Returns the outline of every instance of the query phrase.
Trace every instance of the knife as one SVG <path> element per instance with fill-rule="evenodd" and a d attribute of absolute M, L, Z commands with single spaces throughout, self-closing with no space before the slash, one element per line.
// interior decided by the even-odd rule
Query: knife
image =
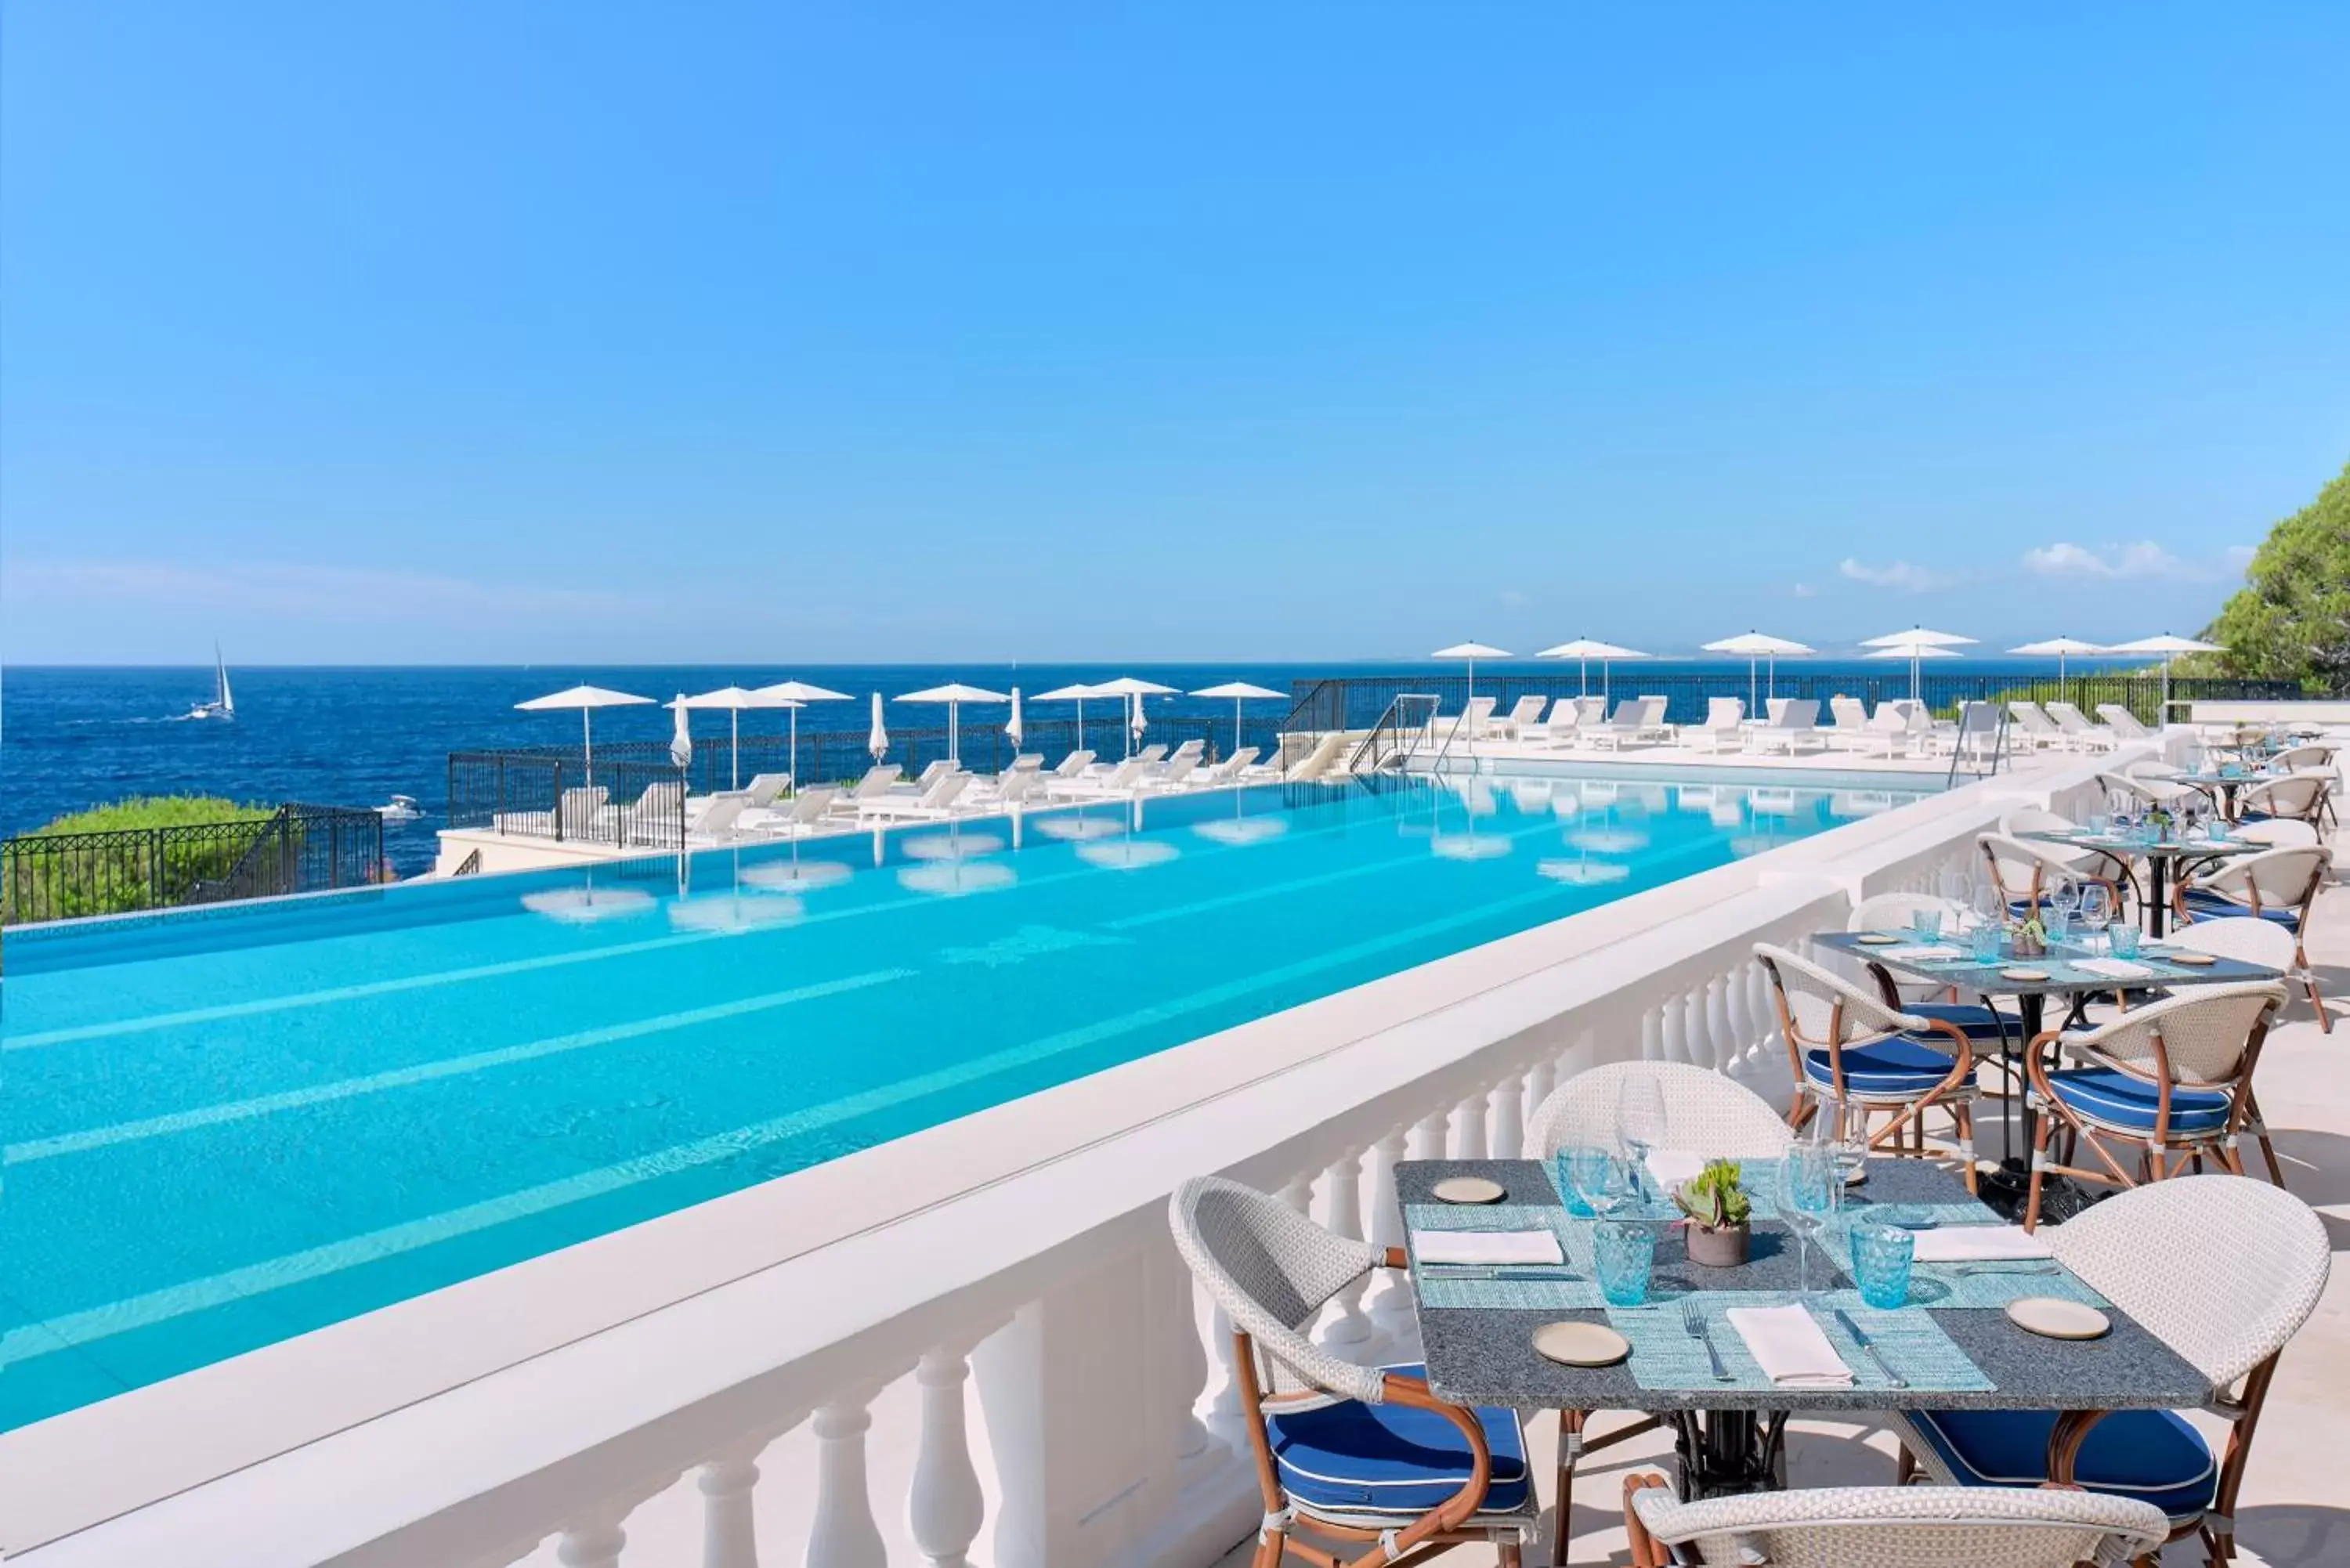
<path fill-rule="evenodd" d="M 1871 1339 L 1842 1307 L 1832 1308 L 1835 1317 L 1858 1347 L 1895 1388 L 1906 1388 L 1909 1385 L 1894 1371 L 1876 1349 Z"/>
<path fill-rule="evenodd" d="M 1572 1280 L 1580 1278 L 1568 1265 L 1530 1264 L 1462 1264 L 1432 1262 L 1421 1264 L 1421 1272 L 1436 1277 L 1458 1279 L 1542 1281 Z"/>

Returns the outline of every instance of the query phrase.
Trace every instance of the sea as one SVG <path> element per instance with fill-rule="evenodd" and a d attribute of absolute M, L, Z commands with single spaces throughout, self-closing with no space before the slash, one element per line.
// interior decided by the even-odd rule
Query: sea
<path fill-rule="evenodd" d="M 516 712 L 517 701 L 584 682 L 659 699 L 738 683 L 750 688 L 794 678 L 856 695 L 859 701 L 813 704 L 800 711 L 801 731 L 866 731 L 872 691 L 889 697 L 952 680 L 1025 693 L 1128 675 L 1188 691 L 1237 680 L 1287 692 L 1295 680 L 1346 675 L 1459 672 L 1458 665 L 1379 663 L 1063 665 L 825 665 L 789 667 L 232 667 L 234 722 L 188 720 L 189 708 L 212 697 L 212 668 L 11 667 L 0 672 L 0 836 L 31 831 L 66 814 L 135 794 L 202 793 L 271 805 L 286 799 L 359 807 L 381 805 L 396 793 L 416 797 L 425 813 L 417 822 L 387 825 L 386 856 L 402 876 L 430 867 L 443 815 L 450 751 L 577 742 L 577 712 Z M 658 705 L 598 711 L 595 735 L 606 741 L 668 739 L 671 715 Z M 1936 671 L 1995 677 L 2054 674 L 2053 662 L 1972 659 L 1939 664 Z M 1743 677 L 1744 662 L 1652 660 L 1636 667 L 1645 672 Z M 1884 680 L 1886 664 L 1804 659 L 1804 675 Z M 1151 700 L 1152 713 L 1231 717 L 1231 703 L 1180 697 Z M 783 713 L 745 712 L 743 732 L 781 732 Z M 1487 667 L 1499 674 L 1560 673 L 1562 667 L 1520 659 Z M 723 736 L 726 713 L 695 713 L 696 733 Z M 965 730 L 1003 722 L 1003 709 L 966 711 Z M 941 711 L 925 710 L 909 723 L 942 723 Z M 1629 665 L 1617 671 L 1630 690 Z M 1282 705 L 1255 704 L 1258 716 Z"/>

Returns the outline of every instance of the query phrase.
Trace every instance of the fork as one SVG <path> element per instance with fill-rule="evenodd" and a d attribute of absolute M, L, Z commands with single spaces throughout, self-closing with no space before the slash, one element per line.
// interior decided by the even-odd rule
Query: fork
<path fill-rule="evenodd" d="M 2050 1274 L 2058 1272 L 2058 1265 L 2053 1262 L 1981 1262 L 1952 1266 L 1948 1272 L 1953 1277 L 1963 1277 L 1979 1274 L 2009 1274 L 2027 1276 Z"/>
<path fill-rule="evenodd" d="M 1712 1341 L 1708 1324 L 1694 1296 L 1683 1298 L 1682 1317 L 1684 1331 L 1703 1345 L 1710 1358 L 1713 1376 L 1719 1381 L 1731 1381 L 1731 1376 Z"/>

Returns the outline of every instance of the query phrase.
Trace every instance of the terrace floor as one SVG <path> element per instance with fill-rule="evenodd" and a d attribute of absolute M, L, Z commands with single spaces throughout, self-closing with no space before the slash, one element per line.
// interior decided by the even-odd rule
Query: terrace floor
<path fill-rule="evenodd" d="M 2322 990 L 2334 1003 L 2338 1032 L 2324 1035 L 2303 998 L 2296 997 L 2267 1043 L 2258 1071 L 2262 1103 L 2287 1170 L 2288 1187 L 2317 1209 L 2333 1238 L 2335 1265 L 2321 1304 L 2286 1351 L 2258 1428 L 2237 1514 L 2239 1561 L 2266 1566 L 2350 1562 L 2350 1497 L 2344 1496 L 2344 1449 L 2350 1440 L 2350 885 L 2338 885 L 2321 898 L 2309 944 Z M 1624 1478 L 1636 1469 L 1661 1468 L 1670 1459 L 1670 1436 L 1652 1432 L 1598 1454 L 1580 1467 L 1567 1523 L 1572 1564 L 1628 1563 L 1621 1501 Z M 1790 1481 L 1797 1487 L 1892 1484 L 1895 1441 L 1881 1424 L 1798 1420 L 1789 1424 Z M 1530 1419 L 1529 1437 L 1541 1493 L 1548 1498 L 1555 1452 L 1555 1417 Z M 1495 1562 L 1490 1548 L 1463 1546 L 1442 1561 L 1475 1568 Z M 2172 1543 L 2163 1557 L 2166 1565 L 2205 1561 L 2192 1540 Z M 1545 1515 L 1544 1540 L 1525 1557 L 1529 1565 L 1550 1562 L 1552 1517 Z M 1243 1543 L 1224 1559 L 1222 1568 L 1246 1568 L 1252 1543 Z M 1602 1416 L 1593 1425 L 1601 1433 L 1630 1418 Z M 1988 1124 L 1979 1134 L 1979 1147 L 1990 1147 L 1998 1129 Z M 2350 853 L 2350 836 L 2336 836 L 2335 854 Z"/>

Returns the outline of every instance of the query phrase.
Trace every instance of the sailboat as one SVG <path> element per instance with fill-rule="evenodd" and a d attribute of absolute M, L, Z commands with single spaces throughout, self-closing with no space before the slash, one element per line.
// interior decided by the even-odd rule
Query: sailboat
<path fill-rule="evenodd" d="M 216 641 L 215 648 L 215 693 L 212 701 L 193 704 L 185 718 L 194 720 L 210 719 L 234 720 L 235 713 L 232 691 L 220 648 Z"/>

